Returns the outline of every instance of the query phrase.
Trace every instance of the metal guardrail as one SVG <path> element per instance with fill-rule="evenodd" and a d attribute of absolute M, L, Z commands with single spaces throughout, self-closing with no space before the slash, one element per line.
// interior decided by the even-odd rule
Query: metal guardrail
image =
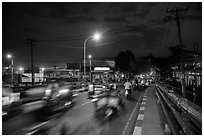
<path fill-rule="evenodd" d="M 158 92 L 156 92 L 156 95 L 159 100 L 160 103 L 165 116 L 167 121 L 167 125 L 169 126 L 170 130 L 173 135 L 177 135 L 178 133 L 178 132 L 175 127 L 171 119 L 170 114 L 169 114 L 166 106 L 164 101 L 163 101 L 161 96 L 160 96 Z"/>
<path fill-rule="evenodd" d="M 169 90 L 161 87 L 157 85 L 156 90 L 156 94 L 159 100 L 161 105 L 172 134 L 189 134 L 191 135 L 198 134 L 202 134 L 202 114 L 192 107 L 188 106 L 187 108 L 187 105 L 180 100 L 182 99 L 178 97 L 172 93 L 168 93 Z M 180 133 L 174 127 L 172 122 L 173 120 L 177 122 L 181 128 L 182 132 Z M 189 122 L 190 121 L 188 124 L 183 120 L 183 115 L 182 117 L 181 113 L 185 114 L 185 115 Z M 169 115 L 169 111 L 173 116 L 173 119 L 171 119 Z"/>
<path fill-rule="evenodd" d="M 174 91 L 179 95 L 181 96 L 182 94 L 182 89 L 181 89 L 177 87 L 166 84 L 163 85 L 169 89 L 169 90 L 173 90 Z M 193 96 L 193 100 L 191 101 L 195 102 L 196 100 L 196 93 L 189 91 L 185 90 L 186 94 L 187 94 L 187 98 L 190 99 L 189 96 Z"/>

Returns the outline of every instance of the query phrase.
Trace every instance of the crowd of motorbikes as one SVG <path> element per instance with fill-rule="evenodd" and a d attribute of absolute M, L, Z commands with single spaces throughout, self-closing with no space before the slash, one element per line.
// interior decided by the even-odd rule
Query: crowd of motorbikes
<path fill-rule="evenodd" d="M 24 113 L 28 113 L 30 112 L 35 115 L 40 112 L 40 115 L 44 115 L 44 117 L 39 118 L 38 116 L 37 121 L 41 121 L 45 123 L 53 114 L 70 107 L 74 105 L 76 101 L 77 93 L 74 93 L 69 85 L 58 83 L 53 83 L 44 87 L 27 90 L 23 93 L 20 96 L 18 93 L 18 98 L 11 101 L 6 100 L 3 104 L 2 111 L 4 115 L 1 116 L 3 116 L 3 120 L 9 116 L 9 115 L 15 111 L 10 108 L 15 108 L 20 110 L 20 111 Z M 96 116 L 100 115 L 100 117 L 103 120 L 107 121 L 115 119 L 120 111 L 122 109 L 125 107 L 125 103 L 123 99 L 123 96 L 115 83 L 108 83 L 106 84 L 99 83 L 95 84 L 91 84 L 88 86 L 88 90 L 87 94 L 89 99 L 93 102 L 95 109 L 95 114 Z M 5 92 L 3 92 L 4 98 L 7 99 L 7 96 L 11 96 L 15 94 L 16 93 L 9 92 L 11 93 Z M 130 98 L 131 94 L 131 90 L 127 90 L 124 95 L 128 99 Z M 135 90 L 135 85 L 133 84 L 131 89 Z M 16 104 L 18 104 L 17 108 Z"/>
<path fill-rule="evenodd" d="M 13 93 L 11 89 L 7 88 L 2 88 L 3 92 L 2 96 L 3 100 L 2 105 L 2 118 L 4 122 L 13 119 L 20 114 L 22 116 L 26 119 L 32 119 L 34 120 L 30 120 L 30 125 L 33 125 L 33 123 L 36 123 L 41 125 L 52 118 L 55 114 L 58 114 L 67 108 L 71 107 L 75 104 L 77 96 L 77 93 L 74 93 L 71 89 L 70 85 L 65 84 L 61 83 L 51 83 L 53 84 L 49 84 L 44 87 L 40 87 L 27 90 L 22 93 L 18 93 Z M 18 133 L 23 134 L 27 132 L 31 133 L 35 130 L 30 131 L 30 129 L 24 128 Z M 4 130 L 4 134 L 12 134 L 9 132 L 7 133 L 6 129 L 11 127 L 5 127 Z M 15 131 L 15 129 L 8 129 L 8 131 Z M 16 97 L 10 98 L 15 95 L 16 96 L 16 94 L 19 95 Z M 35 129 L 36 132 L 40 130 L 42 130 L 38 128 L 37 130 Z M 19 123 L 20 125 L 20 120 Z"/>
<path fill-rule="evenodd" d="M 95 107 L 95 112 L 96 115 L 100 115 L 103 120 L 111 120 L 116 118 L 120 109 L 124 107 L 125 104 L 123 100 L 122 101 L 122 96 L 119 92 L 121 91 L 117 90 L 117 87 L 114 82 L 113 84 L 105 85 L 90 85 L 89 91 L 88 94 L 88 99 L 89 97 L 92 101 Z"/>

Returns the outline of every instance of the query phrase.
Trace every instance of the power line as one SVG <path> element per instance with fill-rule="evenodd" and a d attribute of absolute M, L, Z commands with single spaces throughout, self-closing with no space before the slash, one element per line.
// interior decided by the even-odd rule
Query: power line
<path fill-rule="evenodd" d="M 105 33 L 106 32 L 108 34 L 116 33 L 120 32 L 133 30 L 147 28 L 145 27 L 156 25 L 158 25 L 168 21 L 168 19 L 166 18 L 161 18 L 163 19 L 153 20 L 153 21 L 140 24 L 129 26 L 127 26 L 119 28 L 109 31 L 107 31 L 111 28 L 106 29 L 104 32 L 101 33 Z M 74 41 L 83 40 L 87 37 L 84 35 L 80 35 L 78 36 L 71 36 L 63 38 L 52 39 L 38 40 L 40 39 L 36 40 L 33 40 L 33 42 L 57 42 L 68 41 L 66 42 L 70 41 Z"/>

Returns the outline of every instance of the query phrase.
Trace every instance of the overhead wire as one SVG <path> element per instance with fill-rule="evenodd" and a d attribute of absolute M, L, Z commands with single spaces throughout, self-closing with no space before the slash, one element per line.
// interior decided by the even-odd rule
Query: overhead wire
<path fill-rule="evenodd" d="M 188 11 L 190 8 L 190 7 L 192 3 L 189 3 L 187 7 L 188 10 L 186 10 L 183 14 L 184 17 Z M 173 46 L 176 38 L 176 35 L 174 35 L 174 38 L 173 38 L 171 43 L 170 46 Z M 184 20 L 182 21 L 181 22 L 181 26 L 185 25 L 184 24 L 184 22 L 186 20 Z M 175 4 L 174 9 L 176 5 L 177 4 Z"/>

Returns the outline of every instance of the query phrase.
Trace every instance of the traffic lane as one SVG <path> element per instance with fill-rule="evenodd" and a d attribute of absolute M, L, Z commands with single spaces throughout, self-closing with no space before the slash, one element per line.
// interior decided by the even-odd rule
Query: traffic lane
<path fill-rule="evenodd" d="M 76 106 L 78 106 L 87 102 L 91 100 L 88 99 L 88 92 L 80 92 L 82 93 L 77 93 L 78 95 L 77 94 L 77 99 L 75 105 Z"/>
<path fill-rule="evenodd" d="M 125 108 L 121 109 L 118 116 L 115 120 L 107 122 L 104 122 L 104 121 L 97 118 L 95 114 L 95 109 L 93 103 L 90 101 L 87 102 L 75 107 L 69 111 L 65 113 L 61 117 L 57 119 L 52 123 L 56 124 L 50 130 L 49 134 L 59 134 L 64 130 L 63 134 L 90 135 L 120 135 L 126 126 L 127 123 L 129 119 L 141 93 L 142 92 L 133 92 L 133 98 L 130 100 L 126 100 L 124 97 L 123 99 L 125 102 Z"/>
<path fill-rule="evenodd" d="M 38 122 L 38 118 L 39 116 L 37 114 L 41 115 L 45 115 L 41 113 L 43 113 L 44 112 L 40 112 L 36 114 L 36 113 L 36 111 L 32 111 L 34 112 L 30 112 L 24 113 L 22 112 L 18 114 L 16 112 L 15 116 L 6 120 L 2 121 L 2 129 L 4 134 L 14 134 L 24 128 L 29 126 L 30 125 L 35 123 Z M 77 97 L 77 100 L 75 106 L 72 107 L 73 108 L 68 108 L 67 111 L 69 111 L 69 110 L 74 108 L 76 106 L 79 106 L 89 101 L 87 98 L 87 92 L 82 92 L 84 93 L 79 93 Z M 54 115 L 52 116 L 54 117 L 59 114 L 60 115 L 62 115 L 60 114 L 64 112 L 61 112 Z"/>

